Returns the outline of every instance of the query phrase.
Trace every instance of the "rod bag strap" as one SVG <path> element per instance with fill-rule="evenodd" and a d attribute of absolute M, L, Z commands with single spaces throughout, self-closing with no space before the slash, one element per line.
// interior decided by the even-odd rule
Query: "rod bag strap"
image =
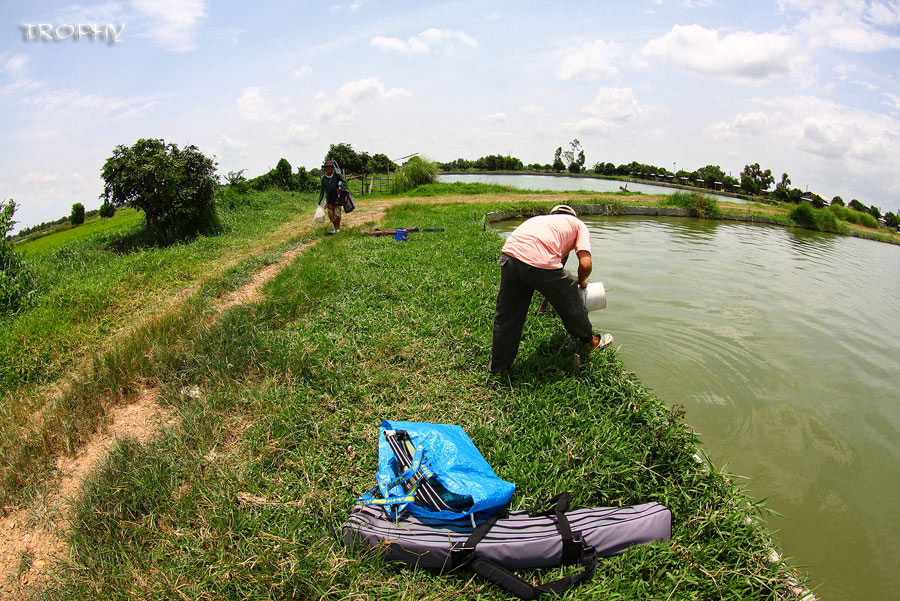
<path fill-rule="evenodd" d="M 462 546 L 453 549 L 451 553 L 451 563 L 453 567 L 465 564 L 476 574 L 520 598 L 527 600 L 534 599 L 544 593 L 553 593 L 559 595 L 573 587 L 591 578 L 596 568 L 597 557 L 596 550 L 584 542 L 580 532 L 573 533 L 568 519 L 565 514 L 570 500 L 570 494 L 564 491 L 528 513 L 533 516 L 545 516 L 554 515 L 563 545 L 561 563 L 572 563 L 580 560 L 584 569 L 581 573 L 539 585 L 535 587 L 509 570 L 490 560 L 478 556 L 474 549 L 501 516 L 494 516 L 475 529 Z M 544 508 L 551 506 L 549 510 Z"/>
<path fill-rule="evenodd" d="M 591 578 L 596 568 L 596 553 L 595 548 L 582 544 L 583 553 L 581 559 L 585 570 L 580 573 L 536 586 L 532 585 L 512 572 L 494 562 L 475 555 L 471 556 L 467 565 L 476 574 L 523 600 L 532 600 L 545 593 L 562 594 L 571 588 Z"/>
<path fill-rule="evenodd" d="M 568 519 L 565 514 L 572 496 L 567 492 L 562 492 L 527 512 L 532 516 L 556 516 L 556 526 L 562 538 L 562 564 L 577 562 L 582 553 L 582 548 L 580 542 L 580 532 L 573 533 Z"/>

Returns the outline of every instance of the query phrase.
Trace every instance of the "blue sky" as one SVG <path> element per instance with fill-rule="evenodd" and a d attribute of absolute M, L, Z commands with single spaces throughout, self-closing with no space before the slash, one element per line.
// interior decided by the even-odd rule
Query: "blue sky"
<path fill-rule="evenodd" d="M 358 150 L 398 157 L 417 152 L 439 161 L 508 153 L 528 163 L 550 163 L 555 149 L 578 137 L 588 163 L 636 161 L 692 170 L 713 163 L 736 176 L 746 164 L 758 162 L 778 178 L 786 171 L 795 187 L 897 211 L 900 205 L 900 63 L 900 0 L 786 0 L 746 2 L 703 0 L 638 0 L 631 2 L 324 2 L 165 0 L 111 0 L 98 3 L 45 2 L 7 3 L 0 9 L 0 196 L 19 202 L 18 228 L 67 215 L 73 202 L 97 209 L 102 188 L 101 166 L 117 144 L 131 145 L 141 136 L 194 145 L 217 159 L 220 173 L 241 169 L 255 177 L 285 157 L 295 166 L 318 166 L 331 143 L 346 142 Z M 81 26 L 100 25 L 95 40 Z"/>

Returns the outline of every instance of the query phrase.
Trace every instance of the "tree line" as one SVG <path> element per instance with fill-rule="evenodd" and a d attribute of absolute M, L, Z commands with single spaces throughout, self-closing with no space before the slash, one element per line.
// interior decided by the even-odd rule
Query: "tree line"
<path fill-rule="evenodd" d="M 887 227 L 900 228 L 900 217 L 894 212 L 883 213 L 876 205 L 867 206 L 855 198 L 847 203 L 839 196 L 835 196 L 829 201 L 818 194 L 792 187 L 790 177 L 784 172 L 777 183 L 771 170 L 762 168 L 759 163 L 745 165 L 738 177 L 733 177 L 717 165 L 707 165 L 691 171 L 683 169 L 674 171 L 661 166 L 634 161 L 619 165 L 601 161 L 586 169 L 584 151 L 579 140 L 574 138 L 565 149 L 561 146 L 556 149 L 551 163 L 524 165 L 520 159 L 512 156 L 490 155 L 471 160 L 460 158 L 444 163 L 437 163 L 442 171 L 520 171 L 554 173 L 588 174 L 609 177 L 628 177 L 651 181 L 666 181 L 719 191 L 734 192 L 758 198 L 797 204 L 806 199 L 815 207 L 820 208 L 828 204 L 847 207 L 872 216 L 876 220 L 884 218 Z"/>

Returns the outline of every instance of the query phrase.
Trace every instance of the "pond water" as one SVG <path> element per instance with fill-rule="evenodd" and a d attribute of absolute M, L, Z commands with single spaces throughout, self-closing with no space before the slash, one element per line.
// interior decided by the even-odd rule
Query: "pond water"
<path fill-rule="evenodd" d="M 768 498 L 766 505 L 785 517 L 771 516 L 767 522 L 792 565 L 807 566 L 819 600 L 896 599 L 900 584 L 900 362 L 897 339 L 900 316 L 900 246 L 769 226 L 679 218 L 585 217 L 592 236 L 595 281 L 603 281 L 608 290 L 608 307 L 590 314 L 597 330 L 612 332 L 623 363 L 663 400 L 686 407 L 686 421 L 696 428 L 713 463 L 748 478 L 746 486 L 754 499 Z M 495 223 L 499 231 L 510 232 L 518 222 Z"/>
<path fill-rule="evenodd" d="M 583 190 L 603 192 L 618 192 L 621 186 L 627 186 L 629 191 L 640 192 L 650 195 L 670 195 L 680 190 L 678 188 L 616 180 L 581 177 L 572 177 L 552 175 L 510 175 L 480 174 L 445 174 L 439 175 L 439 181 L 444 182 L 484 183 L 509 186 L 517 189 L 567 191 Z M 737 203 L 744 203 L 749 202 L 742 199 L 717 194 L 712 191 L 703 191 L 703 195 L 722 201 Z"/>

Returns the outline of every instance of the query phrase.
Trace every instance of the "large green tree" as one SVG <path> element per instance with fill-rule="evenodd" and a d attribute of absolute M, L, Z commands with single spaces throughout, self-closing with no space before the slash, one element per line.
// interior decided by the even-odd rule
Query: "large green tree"
<path fill-rule="evenodd" d="M 783 173 L 780 181 L 776 186 L 773 195 L 778 202 L 788 202 L 790 190 L 791 181 L 787 173 Z"/>
<path fill-rule="evenodd" d="M 762 170 L 758 162 L 750 165 L 746 165 L 741 174 L 741 188 L 747 193 L 755 196 L 759 196 L 769 188 L 775 181 L 770 169 Z"/>
<path fill-rule="evenodd" d="M 727 176 L 723 170 L 717 165 L 709 165 L 699 168 L 696 172 L 697 178 L 703 180 L 704 187 L 711 188 L 716 188 L 716 182 L 724 182 Z"/>
<path fill-rule="evenodd" d="M 336 160 L 343 174 L 347 177 L 351 175 L 358 175 L 367 173 L 368 165 L 368 155 L 362 156 L 355 151 L 350 144 L 343 143 L 331 144 L 324 160 Z"/>
<path fill-rule="evenodd" d="M 100 197 L 113 205 L 133 207 L 145 213 L 147 232 L 164 239 L 198 232 L 216 226 L 214 195 L 217 185 L 214 160 L 203 155 L 196 146 L 190 145 L 183 148 L 160 139 L 139 139 L 133 146 L 118 145 L 103 166 L 104 193 Z"/>

